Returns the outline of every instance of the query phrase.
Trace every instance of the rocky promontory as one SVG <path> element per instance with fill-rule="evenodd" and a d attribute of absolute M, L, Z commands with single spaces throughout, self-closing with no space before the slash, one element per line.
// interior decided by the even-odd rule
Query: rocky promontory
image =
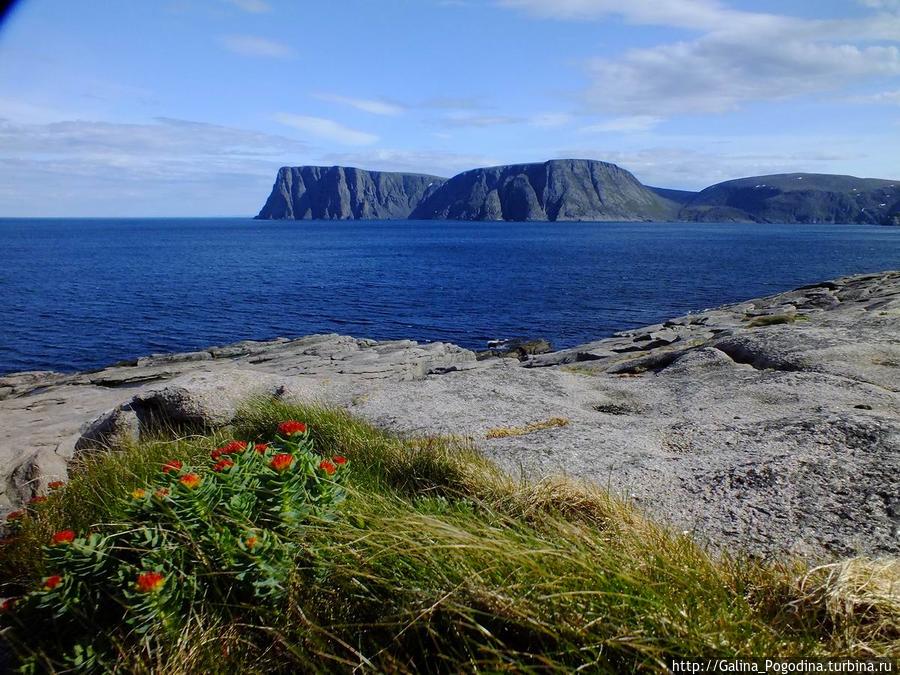
<path fill-rule="evenodd" d="M 65 480 L 70 462 L 86 452 L 150 432 L 160 418 L 177 425 L 226 425 L 242 401 L 258 394 L 338 405 L 383 427 L 407 435 L 467 435 L 488 456 L 510 472 L 538 477 L 561 473 L 606 486 L 653 515 L 715 547 L 726 546 L 762 554 L 800 553 L 821 557 L 900 552 L 900 271 L 835 279 L 776 295 L 698 312 L 558 352 L 476 360 L 475 353 L 447 343 L 379 342 L 332 334 L 236 344 L 183 354 L 152 356 L 91 373 L 21 373 L 0 378 L 0 462 L 3 508 L 8 509 L 46 491 L 49 480 Z"/>
<path fill-rule="evenodd" d="M 530 164 L 501 166 L 471 170 L 453 177 L 424 199 L 409 216 L 413 219 L 434 219 L 532 221 L 618 221 L 675 219 L 679 205 L 646 188 L 630 173 L 614 164 L 589 160 L 566 159 Z"/>
<path fill-rule="evenodd" d="M 442 184 L 446 179 L 435 176 L 417 174 L 370 171 L 347 167 L 330 167 L 305 166 L 280 168 L 270 195 L 257 217 L 264 220 L 281 219 L 377 219 L 406 219 L 412 210 Z"/>
<path fill-rule="evenodd" d="M 626 170 L 612 163 L 583 159 L 564 159 L 473 169 L 447 179 L 434 176 L 359 170 L 355 168 L 305 166 L 280 168 L 270 195 L 257 219 L 435 219 L 481 221 L 645 221 L 781 223 L 846 223 L 900 225 L 900 181 L 805 173 L 769 175 L 743 178 L 718 183 L 698 192 L 646 186 Z"/>

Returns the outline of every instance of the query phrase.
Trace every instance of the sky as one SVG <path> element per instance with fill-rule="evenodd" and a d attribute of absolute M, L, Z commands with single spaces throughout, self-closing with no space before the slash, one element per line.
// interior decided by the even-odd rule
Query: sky
<path fill-rule="evenodd" d="M 450 175 L 474 167 L 572 157 L 614 161 L 649 185 L 694 190 L 734 177 L 802 171 L 900 179 L 900 0 L 234 0 L 20 0 L 0 28 L 0 216 L 249 216 L 259 212 L 280 165 L 317 164 Z"/>

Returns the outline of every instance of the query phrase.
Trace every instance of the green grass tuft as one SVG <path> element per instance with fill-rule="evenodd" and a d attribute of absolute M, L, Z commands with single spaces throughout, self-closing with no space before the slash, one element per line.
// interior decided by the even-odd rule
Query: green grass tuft
<path fill-rule="evenodd" d="M 302 549 L 286 601 L 249 608 L 197 604 L 179 635 L 165 640 L 122 632 L 110 637 L 119 649 L 118 667 L 124 672 L 349 672 L 355 668 L 376 672 L 595 672 L 643 669 L 662 672 L 674 657 L 846 656 L 900 655 L 900 624 L 893 581 L 900 575 L 896 561 L 857 561 L 851 567 L 810 569 L 799 563 L 767 563 L 733 556 L 713 557 L 687 537 L 673 534 L 602 490 L 558 479 L 527 483 L 509 478 L 461 438 L 400 439 L 335 409 L 258 400 L 243 410 L 232 428 L 210 436 L 150 441 L 116 451 L 86 455 L 67 487 L 56 493 L 24 527 L 17 542 L 0 550 L 5 596 L 31 586 L 45 573 L 41 546 L 53 532 L 64 527 L 83 529 L 121 519 L 119 496 L 148 480 L 164 459 L 198 460 L 231 435 L 248 440 L 271 439 L 278 422 L 289 418 L 308 422 L 318 452 L 349 457 L 348 495 L 335 520 L 309 527 L 297 536 Z"/>

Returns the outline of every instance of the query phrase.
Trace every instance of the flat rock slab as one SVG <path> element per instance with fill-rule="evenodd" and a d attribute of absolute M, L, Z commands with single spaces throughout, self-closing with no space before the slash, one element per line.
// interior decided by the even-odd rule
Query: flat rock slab
<path fill-rule="evenodd" d="M 381 343 L 335 335 L 217 347 L 198 354 L 159 356 L 89 374 L 24 373 L 0 379 L 0 461 L 6 477 L 3 499 L 14 505 L 66 469 L 64 461 L 91 444 L 114 441 L 115 434 L 138 434 L 153 410 L 211 424 L 226 423 L 243 397 L 256 393 L 339 405 L 381 426 L 406 434 L 469 435 L 487 455 L 511 473 L 536 477 L 561 473 L 605 486 L 702 541 L 763 554 L 797 553 L 816 557 L 900 554 L 900 271 L 833 280 L 794 291 L 700 312 L 570 349 L 528 357 L 524 362 L 496 357 L 476 362 L 474 353 L 443 343 L 421 345 L 408 341 Z M 563 420 L 536 432 L 527 426 L 554 418 Z"/>

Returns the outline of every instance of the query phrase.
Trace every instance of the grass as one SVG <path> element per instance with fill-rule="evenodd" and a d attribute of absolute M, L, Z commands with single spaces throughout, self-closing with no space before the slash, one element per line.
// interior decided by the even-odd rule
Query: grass
<path fill-rule="evenodd" d="M 765 315 L 756 317 L 749 320 L 748 327 L 760 327 L 793 323 L 799 321 L 808 321 L 808 317 L 802 314 L 773 314 L 771 315 Z"/>
<path fill-rule="evenodd" d="M 486 433 L 486 438 L 490 439 L 521 436 L 552 428 L 567 426 L 571 422 L 566 418 L 554 417 L 546 420 L 530 423 L 517 427 L 500 427 L 489 429 Z"/>
<path fill-rule="evenodd" d="M 336 410 L 259 401 L 243 410 L 233 428 L 208 436 L 156 441 L 87 456 L 66 488 L 53 495 L 36 518 L 28 521 L 17 542 L 0 550 L 5 596 L 32 585 L 44 574 L 41 544 L 60 527 L 84 528 L 119 520 L 118 496 L 145 482 L 165 459 L 200 459 L 225 438 L 266 439 L 280 420 L 291 418 L 307 421 L 322 454 L 342 454 L 350 458 L 350 494 L 336 521 L 309 526 L 302 538 L 303 547 L 287 602 L 249 607 L 195 605 L 178 634 L 140 640 L 126 631 L 107 637 L 118 647 L 120 672 L 211 673 L 374 672 L 614 672 L 628 670 L 664 671 L 671 659 L 683 657 L 900 656 L 900 609 L 898 605 L 899 561 L 857 560 L 811 569 L 798 562 L 766 563 L 742 557 L 713 557 L 687 537 L 673 534 L 602 490 L 555 479 L 528 483 L 509 478 L 462 440 L 439 438 L 399 439 Z"/>

